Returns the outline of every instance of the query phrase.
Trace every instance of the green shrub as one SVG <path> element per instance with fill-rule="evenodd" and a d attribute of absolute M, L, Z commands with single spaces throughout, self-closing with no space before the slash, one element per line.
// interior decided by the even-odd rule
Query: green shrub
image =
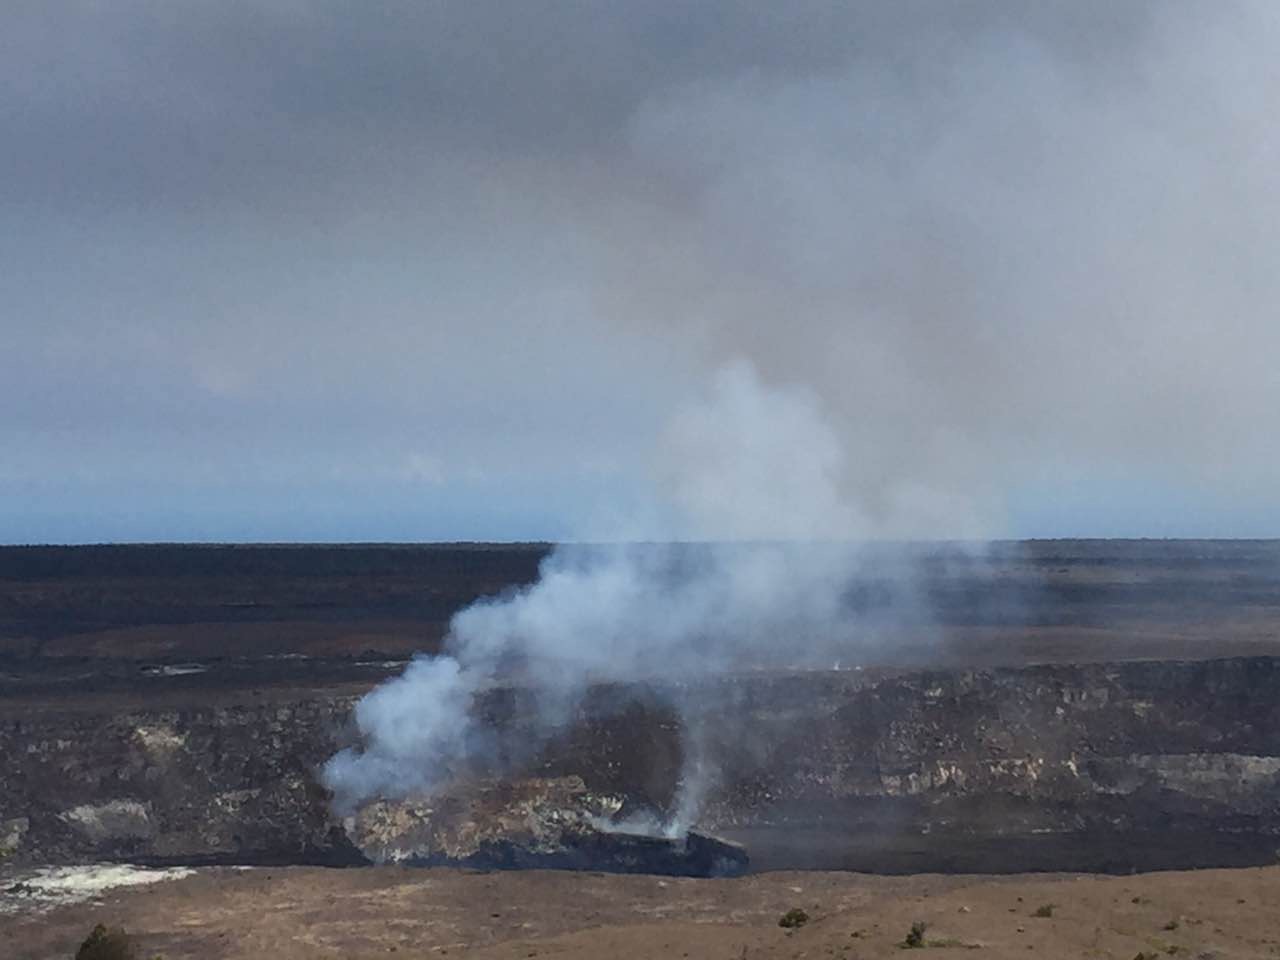
<path fill-rule="evenodd" d="M 785 928 L 792 929 L 801 927 L 809 921 L 809 915 L 803 909 L 797 908 L 792 908 L 782 915 L 778 922 L 779 926 Z"/>
<path fill-rule="evenodd" d="M 137 950 L 132 938 L 124 929 L 116 927 L 109 928 L 102 924 L 98 924 L 80 946 L 75 954 L 75 960 L 137 960 Z"/>
<path fill-rule="evenodd" d="M 1032 915 L 1038 918 L 1049 918 L 1053 916 L 1055 905 L 1051 903 L 1046 903 L 1037 908 Z"/>
<path fill-rule="evenodd" d="M 902 942 L 902 946 L 909 948 L 918 948 L 925 946 L 925 933 L 927 929 L 927 924 L 922 921 L 915 921 L 912 924 L 908 933 Z"/>

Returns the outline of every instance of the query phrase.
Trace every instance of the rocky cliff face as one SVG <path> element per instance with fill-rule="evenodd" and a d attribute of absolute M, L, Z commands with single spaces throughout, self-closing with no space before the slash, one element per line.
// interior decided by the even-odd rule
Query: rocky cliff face
<path fill-rule="evenodd" d="M 900 673 L 876 676 L 850 671 L 738 678 L 698 690 L 594 690 L 570 727 L 524 773 L 560 783 L 574 776 L 591 795 L 668 811 L 679 793 L 683 743 L 696 739 L 702 755 L 719 761 L 706 785 L 699 826 L 745 843 L 757 867 L 810 866 L 882 869 L 1085 869 L 1274 862 L 1280 832 L 1280 659 L 1241 658 L 1194 662 L 1152 662 Z M 352 698 L 305 695 L 289 701 L 125 712 L 5 708 L 0 719 L 0 856 L 27 863 L 114 859 L 160 862 L 365 862 L 369 836 L 333 815 L 315 774 L 347 727 Z M 705 707 L 686 738 L 664 704 L 677 696 Z M 518 699 L 497 692 L 489 706 L 496 724 L 519 727 Z M 426 845 L 450 860 L 448 844 Z M 530 802 L 554 805 L 554 791 Z"/>
<path fill-rule="evenodd" d="M 478 782 L 443 797 L 372 802 L 344 821 L 347 835 L 371 861 L 420 865 L 457 864 L 487 867 L 588 869 L 614 872 L 704 876 L 730 876 L 745 872 L 749 860 L 742 847 L 693 831 L 677 833 L 639 830 L 617 818 L 625 803 L 624 799 L 590 791 L 578 776 Z"/>
<path fill-rule="evenodd" d="M 8 846 L 8 856 L 24 861 L 54 863 L 93 859 L 190 862 L 348 862 L 354 856 L 314 775 L 350 712 L 351 700 L 304 700 L 288 703 L 104 714 L 88 711 L 44 710 L 4 717 L 0 737 L 0 822 L 21 822 L 20 834 Z"/>

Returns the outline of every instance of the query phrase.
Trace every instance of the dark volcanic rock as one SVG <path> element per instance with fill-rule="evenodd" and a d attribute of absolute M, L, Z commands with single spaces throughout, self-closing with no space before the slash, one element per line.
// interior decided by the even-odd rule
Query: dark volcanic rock
<path fill-rule="evenodd" d="M 724 877 L 741 875 L 749 869 L 749 856 L 743 846 L 694 830 L 676 838 L 590 829 L 567 834 L 563 848 L 549 857 L 525 856 L 522 851 L 500 846 L 493 852 L 510 853 L 508 861 L 490 859 L 489 864 L 521 868 L 548 868 L 703 877 Z"/>

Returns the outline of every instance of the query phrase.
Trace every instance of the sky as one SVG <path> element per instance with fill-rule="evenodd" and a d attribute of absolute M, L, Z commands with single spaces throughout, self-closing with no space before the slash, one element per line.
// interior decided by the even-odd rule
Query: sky
<path fill-rule="evenodd" d="M 0 542 L 1151 536 L 1280 536 L 1280 315 L 1280 5 L 1268 1 L 818 2 L 301 2 L 297 0 L 10 0 L 0 43 Z"/>

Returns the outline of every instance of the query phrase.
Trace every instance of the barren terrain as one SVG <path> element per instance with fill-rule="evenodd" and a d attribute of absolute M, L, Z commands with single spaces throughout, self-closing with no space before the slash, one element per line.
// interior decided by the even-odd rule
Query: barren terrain
<path fill-rule="evenodd" d="M 1053 875 L 1003 877 L 947 876 L 882 877 L 835 873 L 769 873 L 726 881 L 530 871 L 497 873 L 434 869 L 206 868 L 187 878 L 108 893 L 96 902 L 0 916 L 0 938 L 13 960 L 68 957 L 94 923 L 120 924 L 136 935 L 145 957 L 158 954 L 169 960 L 303 960 L 457 956 L 495 958 L 810 958 L 903 957 L 901 943 L 914 922 L 926 922 L 925 945 L 931 956 L 959 953 L 981 958 L 1084 957 L 1132 960 L 1136 957 L 1253 958 L 1280 955 L 1280 868 L 1147 874 L 1121 878 Z M 777 920 L 791 908 L 803 908 L 811 920 L 793 932 L 780 928 Z"/>
<path fill-rule="evenodd" d="M 0 959 L 68 958 L 94 923 L 120 924 L 137 934 L 145 958 L 425 956 L 814 957 L 896 956 L 913 921 L 926 921 L 925 949 L 976 951 L 976 956 L 1259 957 L 1280 954 L 1280 867 L 1103 877 L 1055 874 L 874 876 L 860 873 L 765 872 L 730 881 L 534 871 L 494 873 L 432 868 L 200 867 L 181 879 L 97 891 L 93 901 L 61 904 L 40 889 L 90 893 L 106 874 L 44 874 L 30 850 L 62 851 L 56 863 L 93 844 L 124 861 L 131 851 L 208 846 L 208 863 L 265 862 L 306 838 L 330 829 L 307 773 L 331 748 L 351 699 L 401 668 L 412 651 L 437 649 L 451 614 L 475 598 L 532 581 L 545 546 L 0 548 L 0 731 L 13 751 L 1 771 L 0 821 L 12 832 L 13 863 L 0 871 Z M 857 680 L 847 673 L 751 679 L 751 689 L 770 692 L 753 722 L 782 724 L 781 757 L 859 791 L 795 826 L 738 831 L 760 868 L 832 852 L 833 839 L 884 869 L 1059 870 L 1106 862 L 1112 839 L 1063 830 L 1078 816 L 1107 816 L 1114 796 L 1128 850 L 1115 864 L 1267 863 L 1276 857 L 1272 678 L 1280 648 L 1280 546 L 1273 542 L 1066 542 L 997 545 L 981 555 L 951 546 L 922 550 L 907 561 L 930 612 L 928 620 L 901 626 Z M 560 762 L 610 788 L 636 787 L 635 771 L 613 783 L 614 759 L 644 757 L 661 773 L 665 747 L 636 737 L 667 729 L 661 715 L 641 712 L 587 725 Z M 901 556 L 850 589 L 850 604 L 873 611 L 893 599 Z M 123 839 L 74 836 L 75 805 L 123 811 Z M 967 762 L 972 801 L 947 781 L 919 776 Z M 978 783 L 993 744 L 1006 751 L 990 788 Z M 776 921 L 796 906 L 812 919 L 790 933 Z M 1061 788 L 1039 776 L 1047 756 L 1058 766 Z M 1074 779 L 1078 749 L 1091 750 L 1091 766 Z M 838 781 L 823 764 L 850 751 Z M 1078 807 L 1050 808 L 1068 787 Z M 802 706 L 827 701 L 821 718 Z M 1152 803 L 1150 824 L 1135 815 Z"/>

